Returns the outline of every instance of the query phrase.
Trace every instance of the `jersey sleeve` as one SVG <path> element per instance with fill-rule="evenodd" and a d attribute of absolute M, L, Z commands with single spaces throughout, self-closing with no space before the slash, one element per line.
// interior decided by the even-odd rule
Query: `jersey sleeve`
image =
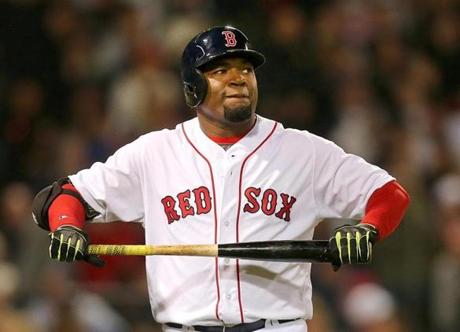
<path fill-rule="evenodd" d="M 317 136 L 312 136 L 311 140 L 313 145 L 314 152 L 313 189 L 313 194 L 317 208 L 317 212 L 319 219 L 330 218 L 340 218 L 359 219 L 363 217 L 365 210 L 367 201 L 375 190 L 381 187 L 388 182 L 394 180 L 386 171 L 378 167 L 367 162 L 362 157 L 347 153 L 333 142 Z"/>
<path fill-rule="evenodd" d="M 141 154 L 141 148 L 139 143 L 136 141 L 122 147 L 107 159 L 106 163 L 98 162 L 94 163 L 90 168 L 81 171 L 68 177 L 87 203 L 100 214 L 92 221 L 97 222 L 128 221 L 143 222 L 144 211 L 140 175 L 140 167 L 138 159 Z"/>

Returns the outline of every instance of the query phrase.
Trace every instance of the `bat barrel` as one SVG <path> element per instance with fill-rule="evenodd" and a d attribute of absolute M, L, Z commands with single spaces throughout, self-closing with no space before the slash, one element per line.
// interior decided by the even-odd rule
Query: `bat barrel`
<path fill-rule="evenodd" d="M 321 240 L 323 241 L 274 241 L 218 244 L 218 256 L 222 257 L 246 259 L 291 262 L 332 262 L 329 247 L 329 241 Z"/>

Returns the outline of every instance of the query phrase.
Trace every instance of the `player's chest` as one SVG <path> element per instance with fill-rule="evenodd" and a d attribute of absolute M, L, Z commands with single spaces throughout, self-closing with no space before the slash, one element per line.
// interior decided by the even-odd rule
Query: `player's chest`
<path fill-rule="evenodd" d="M 162 219 L 170 225 L 186 220 L 212 220 L 216 216 L 233 221 L 239 218 L 241 222 L 257 217 L 279 223 L 289 223 L 297 213 L 304 201 L 312 200 L 308 196 L 311 176 L 308 163 L 282 163 L 281 160 L 265 159 L 260 156 L 245 159 L 228 154 L 222 159 L 210 159 L 206 162 L 197 160 L 184 165 L 179 173 L 164 169 L 164 176 L 158 178 L 152 182 L 153 194 L 156 204 L 162 212 Z"/>

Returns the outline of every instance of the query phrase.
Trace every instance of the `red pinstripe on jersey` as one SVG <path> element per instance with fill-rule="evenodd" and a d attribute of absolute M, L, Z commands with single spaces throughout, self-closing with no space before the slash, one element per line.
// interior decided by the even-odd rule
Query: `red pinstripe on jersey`
<path fill-rule="evenodd" d="M 242 194 L 242 183 L 244 167 L 246 163 L 262 145 L 264 145 L 273 134 L 276 128 L 278 123 L 275 122 L 272 129 L 265 139 L 249 154 L 245 158 L 241 166 L 239 180 L 239 187 L 238 206 L 237 210 L 236 233 L 236 242 L 239 243 L 239 225 L 241 208 Z M 244 323 L 244 316 L 242 307 L 241 290 L 240 276 L 239 267 L 239 261 L 237 258 L 236 262 L 237 278 L 238 292 L 238 296 L 240 311 L 241 323 Z"/>
<path fill-rule="evenodd" d="M 213 209 L 214 217 L 214 244 L 217 244 L 217 224 L 218 222 L 216 206 L 216 195 L 213 172 L 211 164 L 208 159 L 204 155 L 204 154 L 200 152 L 196 146 L 192 143 L 187 134 L 184 127 L 184 124 L 182 124 L 182 130 L 187 141 L 198 154 L 207 164 L 209 168 L 211 178 L 212 188 Z M 219 276 L 218 263 L 218 259 L 216 256 L 215 261 L 216 287 L 217 289 L 217 299 L 215 311 L 216 319 L 221 320 L 219 316 L 218 310 L 220 301 L 220 295 Z"/>

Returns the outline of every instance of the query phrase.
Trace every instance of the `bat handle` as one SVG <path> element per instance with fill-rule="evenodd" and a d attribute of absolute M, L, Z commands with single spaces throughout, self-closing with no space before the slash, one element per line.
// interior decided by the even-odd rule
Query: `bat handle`
<path fill-rule="evenodd" d="M 285 262 L 306 262 L 329 263 L 333 261 L 332 256 L 330 253 L 329 241 L 325 240 L 319 240 L 317 241 L 275 241 L 253 242 L 242 243 L 220 244 L 218 250 L 218 256 L 222 257 L 252 259 Z"/>

